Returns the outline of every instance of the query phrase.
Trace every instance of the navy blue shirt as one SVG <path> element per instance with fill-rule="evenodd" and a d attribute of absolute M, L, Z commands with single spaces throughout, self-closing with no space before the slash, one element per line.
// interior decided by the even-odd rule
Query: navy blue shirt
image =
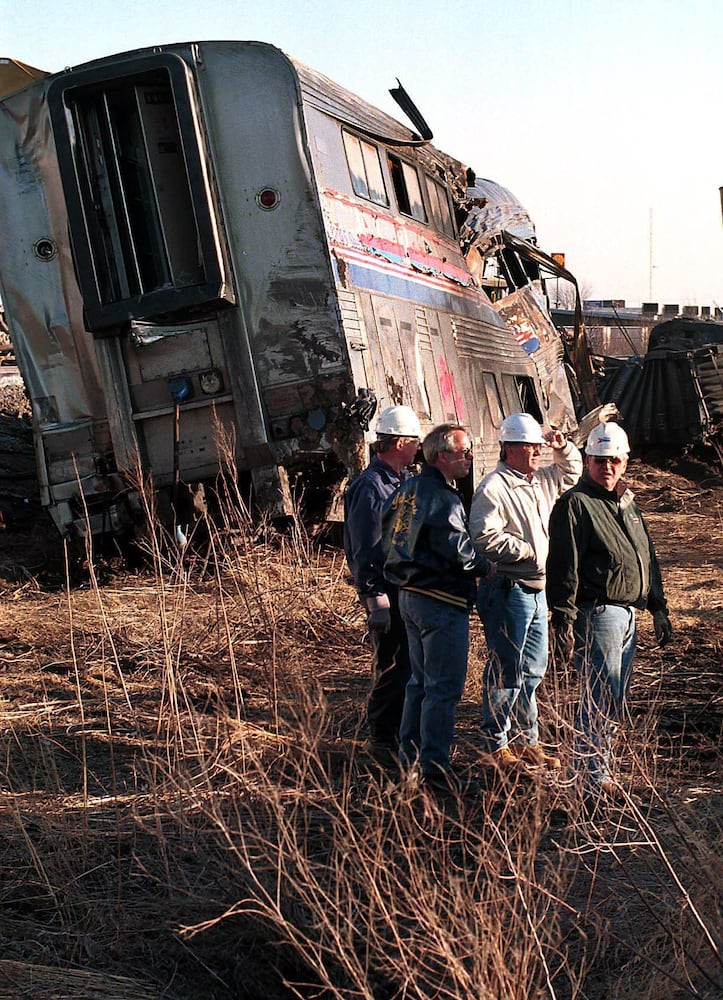
<path fill-rule="evenodd" d="M 344 499 L 345 520 L 344 525 L 344 546 L 347 562 L 353 577 L 355 586 L 362 600 L 370 596 L 386 593 L 391 585 L 384 579 L 383 568 L 384 561 L 381 543 L 381 524 L 382 512 L 386 503 L 402 482 L 409 478 L 407 470 L 397 473 L 376 454 L 370 464 L 347 488 Z"/>

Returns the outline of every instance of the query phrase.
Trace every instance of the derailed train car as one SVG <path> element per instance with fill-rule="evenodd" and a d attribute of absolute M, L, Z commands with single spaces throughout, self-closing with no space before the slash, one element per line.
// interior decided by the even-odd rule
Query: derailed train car
<path fill-rule="evenodd" d="M 538 266 L 551 262 L 521 238 L 500 231 L 482 247 L 480 219 L 489 200 L 463 165 L 432 146 L 424 122 L 412 120 L 420 135 L 266 43 L 207 42 L 172 45 L 105 58 L 42 79 L 0 101 L 0 283 L 16 355 L 32 405 L 42 499 L 63 534 L 126 532 L 141 520 L 133 470 L 151 472 L 155 488 L 179 503 L 179 485 L 213 480 L 227 459 L 252 481 L 256 502 L 277 514 L 293 511 L 292 483 L 299 477 L 329 486 L 329 517 L 345 481 L 365 464 L 374 408 L 403 402 L 415 407 L 425 428 L 446 420 L 467 424 L 474 440 L 474 481 L 497 459 L 496 429 L 505 414 L 525 408 L 550 425 L 570 431 L 577 423 L 562 363 L 562 345 L 546 311 Z M 498 260 L 497 274 L 486 274 L 485 260 Z"/>
<path fill-rule="evenodd" d="M 681 452 L 687 449 L 699 450 L 703 455 L 709 450 L 723 469 L 723 323 L 680 316 L 657 324 L 651 331 L 646 354 L 642 357 L 622 358 L 605 358 L 602 373 L 599 377 L 598 393 L 601 400 L 615 404 L 625 416 L 625 427 L 634 450 L 641 454 Z"/>

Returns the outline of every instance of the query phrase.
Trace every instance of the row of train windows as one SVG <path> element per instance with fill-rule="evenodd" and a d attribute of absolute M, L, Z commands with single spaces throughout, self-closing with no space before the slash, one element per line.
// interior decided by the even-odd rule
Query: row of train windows
<path fill-rule="evenodd" d="M 390 204 L 386 188 L 379 146 L 345 131 L 343 137 L 355 194 L 383 206 Z M 400 213 L 426 224 L 429 220 L 422 193 L 419 173 L 415 167 L 387 150 L 387 163 L 397 203 Z M 456 235 L 454 223 L 445 186 L 430 175 L 424 173 L 432 226 L 453 239 Z"/>

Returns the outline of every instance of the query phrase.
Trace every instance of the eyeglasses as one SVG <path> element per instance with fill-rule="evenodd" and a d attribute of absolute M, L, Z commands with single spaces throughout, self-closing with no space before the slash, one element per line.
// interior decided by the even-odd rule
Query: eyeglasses
<path fill-rule="evenodd" d="M 473 450 L 470 446 L 469 448 L 461 449 L 462 450 L 445 449 L 446 453 L 456 456 L 464 458 L 471 458 L 473 455 Z"/>
<path fill-rule="evenodd" d="M 600 456 L 591 456 L 595 465 L 602 466 L 609 464 L 615 467 L 619 466 L 622 462 L 622 458 L 618 457 Z"/>

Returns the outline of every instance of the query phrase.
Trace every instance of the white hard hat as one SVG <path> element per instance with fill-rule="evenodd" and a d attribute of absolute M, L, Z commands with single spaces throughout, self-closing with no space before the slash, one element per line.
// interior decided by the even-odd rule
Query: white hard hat
<path fill-rule="evenodd" d="M 627 434 L 619 424 L 614 422 L 598 423 L 589 434 L 586 445 L 586 454 L 601 457 L 624 457 L 629 454 L 630 448 Z"/>
<path fill-rule="evenodd" d="M 519 443 L 544 444 L 541 425 L 531 415 L 524 413 L 515 413 L 505 418 L 500 426 L 499 435 L 499 441 L 505 443 Z"/>
<path fill-rule="evenodd" d="M 421 426 L 417 415 L 413 409 L 404 405 L 396 405 L 384 409 L 379 416 L 375 429 L 377 434 L 382 434 L 403 437 L 421 437 Z"/>

